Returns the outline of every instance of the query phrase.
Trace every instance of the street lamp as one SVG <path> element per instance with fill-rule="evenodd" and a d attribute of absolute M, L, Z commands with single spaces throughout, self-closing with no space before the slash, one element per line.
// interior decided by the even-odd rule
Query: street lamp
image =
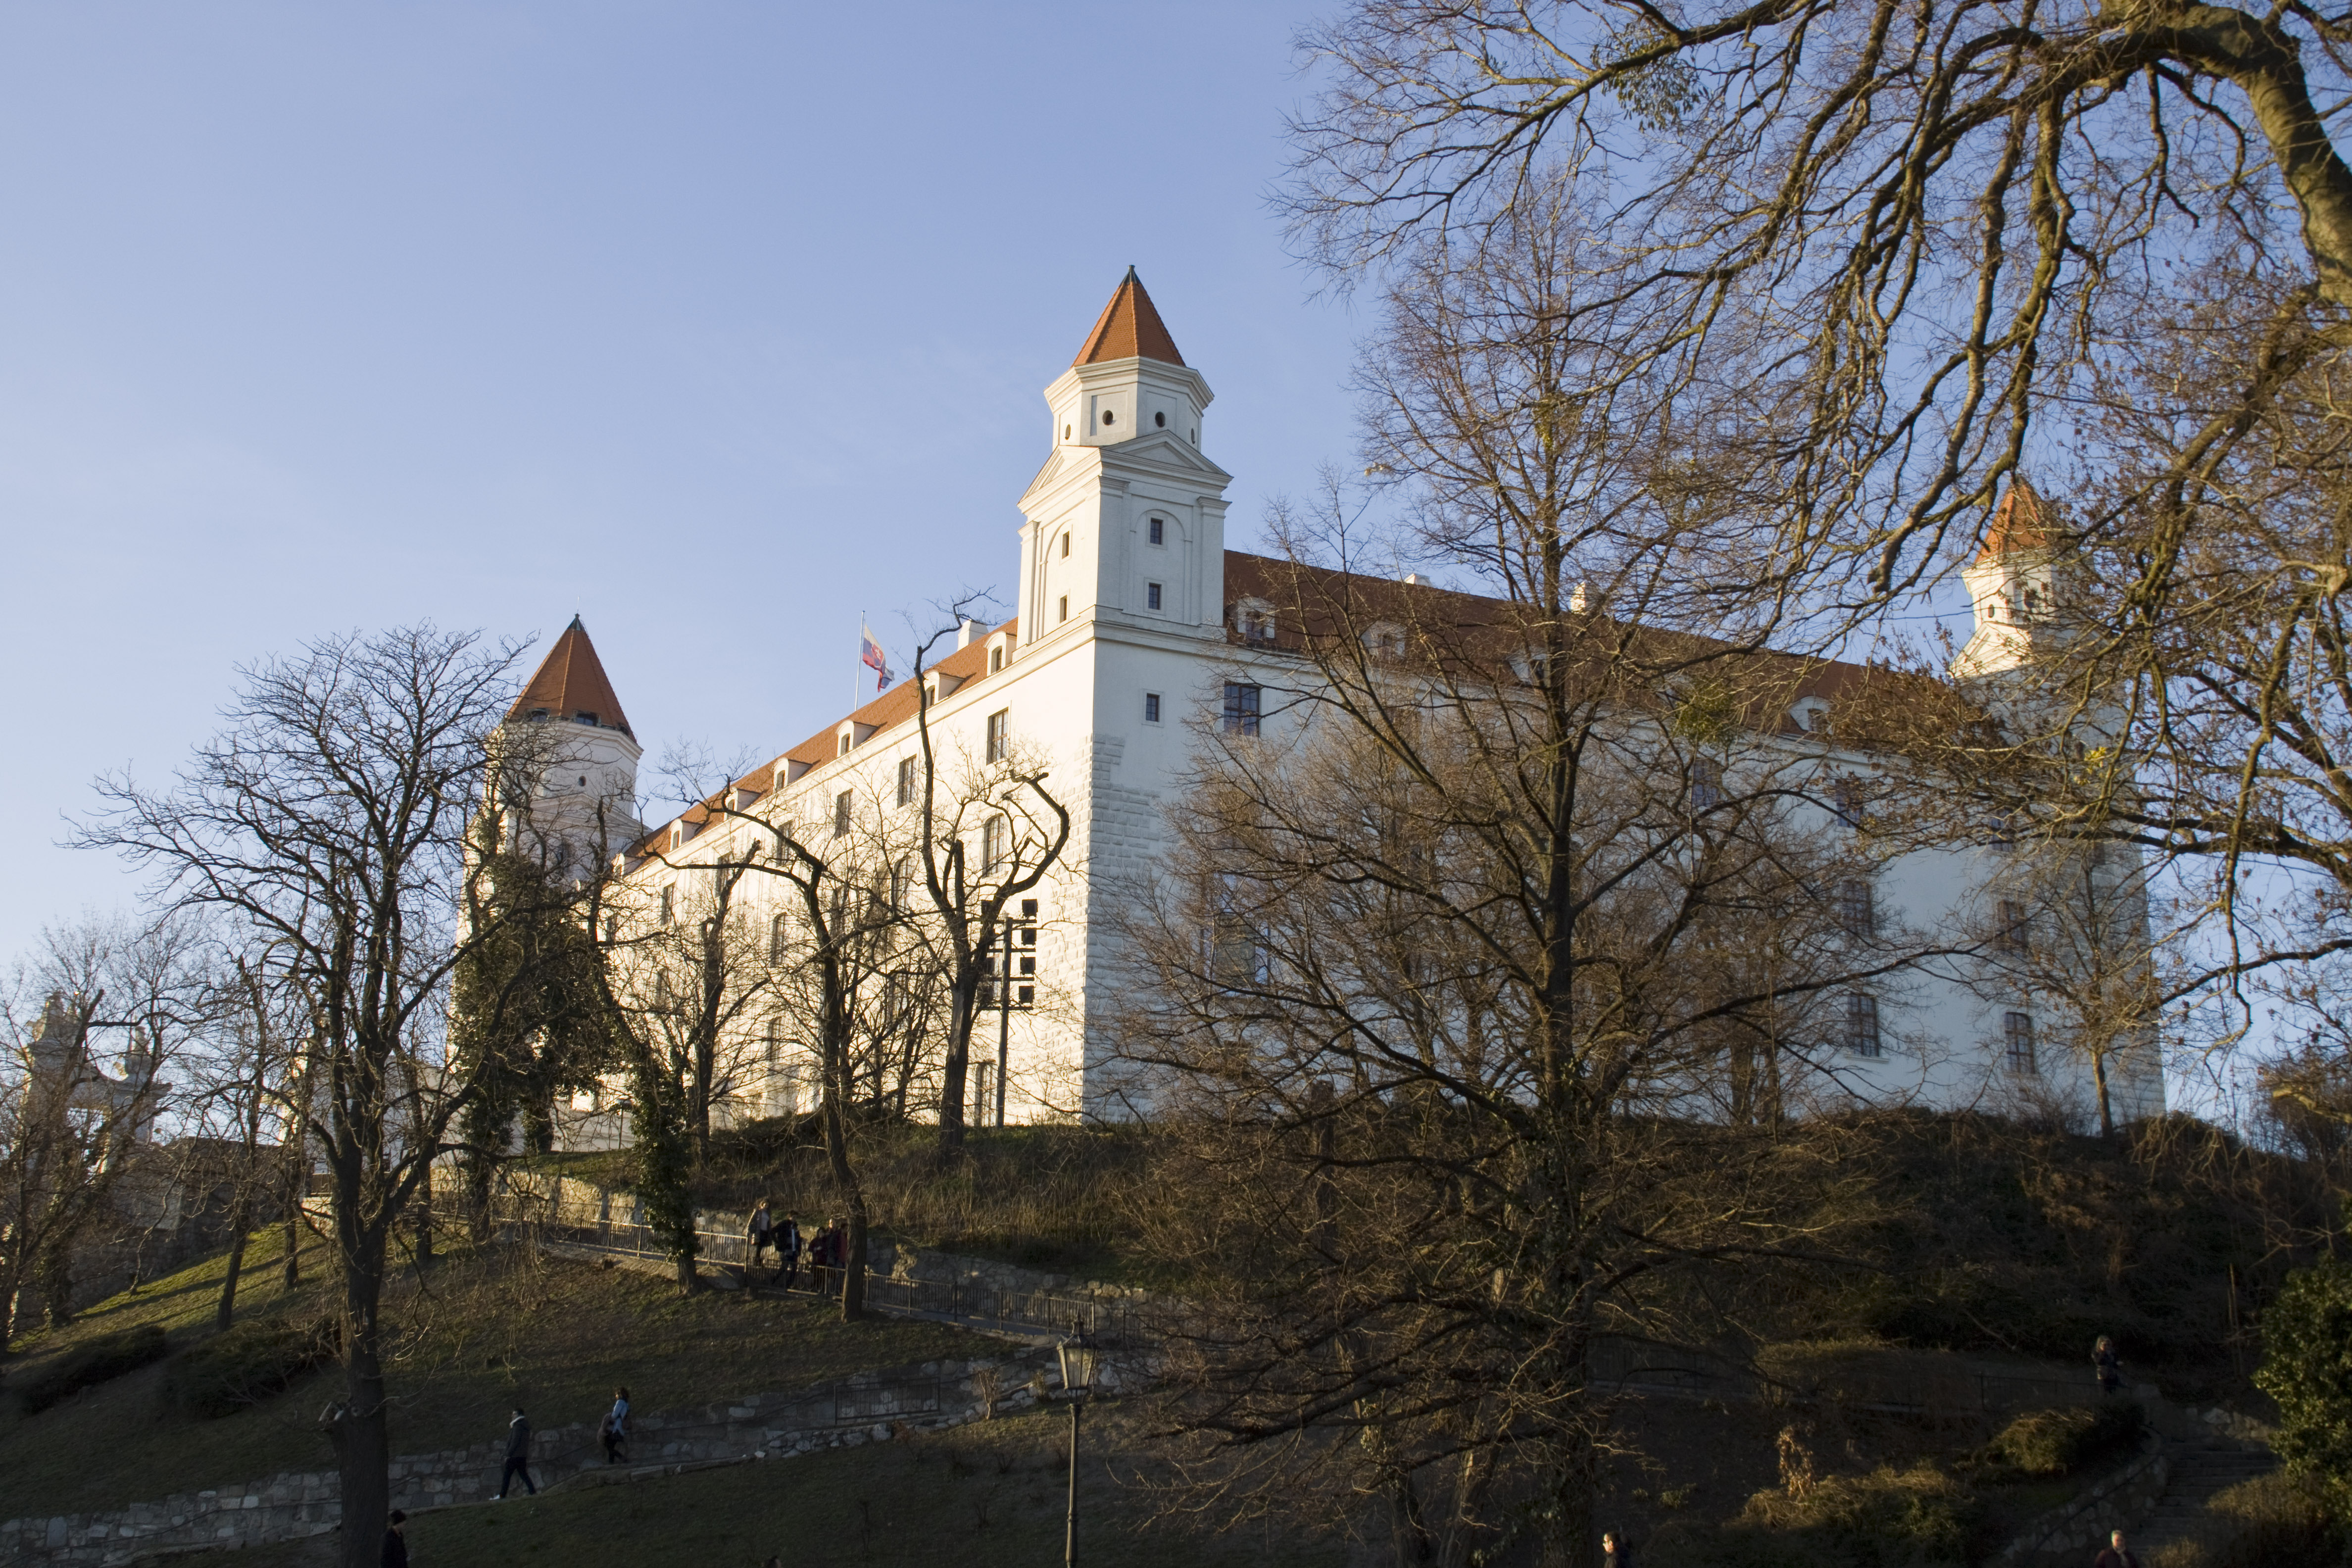
<path fill-rule="evenodd" d="M 1090 1394 L 1100 1359 L 1099 1351 L 1074 1320 L 1072 1335 L 1058 1344 L 1064 1395 L 1071 1409 L 1070 1447 L 1065 1561 L 1066 1568 L 1074 1568 L 1077 1502 L 1078 1447 L 1081 1408 Z"/>

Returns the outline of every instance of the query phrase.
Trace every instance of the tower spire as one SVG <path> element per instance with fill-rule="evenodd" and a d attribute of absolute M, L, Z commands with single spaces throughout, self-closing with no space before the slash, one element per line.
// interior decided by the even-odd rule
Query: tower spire
<path fill-rule="evenodd" d="M 509 721 L 536 718 L 590 724 L 631 734 L 627 721 L 580 616 L 576 613 L 527 685 L 508 715 Z"/>
<path fill-rule="evenodd" d="M 1131 264 L 1073 363 L 1074 367 L 1130 358 L 1145 358 L 1181 366 L 1185 363 Z"/>

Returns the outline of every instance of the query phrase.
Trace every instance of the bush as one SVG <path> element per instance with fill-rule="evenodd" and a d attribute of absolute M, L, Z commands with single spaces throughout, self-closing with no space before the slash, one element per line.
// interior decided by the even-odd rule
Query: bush
<path fill-rule="evenodd" d="M 2138 1438 L 2145 1424 L 2145 1413 L 2138 1402 L 2109 1399 L 2095 1406 L 2042 1410 L 2018 1415 L 1987 1447 L 1984 1457 L 1991 1466 L 2034 1478 L 2059 1478 Z"/>
<path fill-rule="evenodd" d="M 160 1325 L 149 1324 L 103 1337 L 59 1358 L 18 1386 L 17 1394 L 26 1414 L 44 1411 L 77 1393 L 162 1360 L 168 1352 L 166 1331 Z"/>
<path fill-rule="evenodd" d="M 1780 1489 L 1756 1492 L 1738 1519 L 1716 1530 L 1693 1521 L 1671 1521 L 1654 1535 L 1648 1550 L 1657 1568 L 1957 1568 L 1969 1561 L 1981 1518 L 1981 1507 L 1969 1489 L 1929 1465 L 1899 1471 L 1885 1466 L 1861 1477 L 1834 1477 L 1810 1483 L 1800 1496 Z"/>
<path fill-rule="evenodd" d="M 2336 1535 L 2313 1489 L 2284 1475 L 2272 1474 L 2224 1489 L 2208 1501 L 2203 1517 L 2193 1522 L 2186 1533 L 2151 1553 L 2151 1568 L 2338 1568 L 2344 1559 Z"/>
<path fill-rule="evenodd" d="M 2328 1258 L 2315 1267 L 2292 1273 L 2263 1314 L 2265 1359 L 2253 1382 L 2276 1402 L 2282 1415 L 2273 1443 L 2290 1473 L 2314 1483 L 2329 1515 L 2340 1526 L 2352 1526 L 2352 1265 Z"/>
<path fill-rule="evenodd" d="M 197 1415 L 215 1418 L 229 1415 L 277 1394 L 340 1352 L 340 1331 L 331 1317 L 297 1320 L 268 1317 L 244 1321 L 191 1349 L 173 1365 L 169 1382 L 170 1395 L 183 1408 Z"/>

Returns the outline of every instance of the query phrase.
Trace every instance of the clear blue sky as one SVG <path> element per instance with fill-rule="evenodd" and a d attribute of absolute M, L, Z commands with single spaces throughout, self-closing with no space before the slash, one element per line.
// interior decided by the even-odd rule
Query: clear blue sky
<path fill-rule="evenodd" d="M 1020 493 L 1047 450 L 1042 387 L 1066 365 L 1127 265 L 1137 264 L 1182 351 L 1217 391 L 1202 445 L 1235 476 L 1231 542 L 1247 547 L 1270 494 L 1300 490 L 1351 445 L 1346 377 L 1358 321 L 1314 300 L 1265 203 L 1282 166 L 1281 114 L 1305 94 L 1287 45 L 1307 3 L 1121 6 L 699 3 L 75 5 L 0 12 L 0 542 L 5 542 L 12 761 L 0 776 L 0 954 L 23 950 L 44 921 L 128 902 L 136 888 L 111 862 L 55 847 L 102 768 L 161 779 L 213 724 L 237 665 L 329 631 L 420 620 L 548 639 L 583 613 L 642 742 L 782 749 L 830 721 L 848 695 L 861 606 L 898 652 L 902 613 L 969 583 L 1012 590 Z"/>

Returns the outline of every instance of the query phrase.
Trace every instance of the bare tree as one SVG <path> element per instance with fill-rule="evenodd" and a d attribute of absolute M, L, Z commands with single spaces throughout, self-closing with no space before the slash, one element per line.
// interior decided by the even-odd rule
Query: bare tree
<path fill-rule="evenodd" d="M 1800 1110 L 1840 1104 L 1897 1055 L 1877 1012 L 1928 944 L 1874 910 L 1867 889 L 1887 844 L 1844 826 L 1832 808 L 1845 760 L 1825 734 L 1791 729 L 1786 714 L 1828 672 L 1752 647 L 1756 624 L 1685 590 L 1721 562 L 1720 509 L 1741 503 L 1644 437 L 1664 413 L 1638 384 L 1595 394 L 1607 321 L 1581 318 L 1582 238 L 1558 206 L 1530 215 L 1469 268 L 1431 261 L 1397 286 L 1363 374 L 1370 466 L 1404 487 L 1407 527 L 1368 541 L 1339 490 L 1318 511 L 1276 518 L 1287 562 L 1239 588 L 1244 621 L 1164 884 L 1126 948 L 1148 973 L 1120 1037 L 1187 1133 L 1171 1161 L 1165 1245 L 1228 1264 L 1206 1326 L 1171 1358 L 1172 1423 L 1242 1457 L 1255 1503 L 1301 1495 L 1302 1476 L 1384 1501 L 1402 1559 L 1460 1561 L 1529 1535 L 1553 1562 L 1590 1560 L 1597 1464 L 1610 1439 L 1609 1347 L 1687 1341 L 1717 1326 L 1690 1277 L 1717 1260 L 1766 1257 L 1794 1242 L 1756 1197 L 1770 1137 L 1726 1134 L 1719 1119 L 1769 1131 Z M 1439 563 L 1471 578 L 1481 596 L 1395 580 L 1394 565 Z"/>
<path fill-rule="evenodd" d="M 351 1568 L 372 1563 L 388 1504 L 385 1379 L 380 1305 L 394 1234 L 474 1088 L 467 1067 L 432 1059 L 446 1015 L 452 970 L 499 930 L 466 838 L 480 801 L 499 798 L 504 770 L 536 779 L 541 760 L 492 742 L 520 650 L 423 626 L 330 638 L 248 669 L 221 734 L 199 746 L 173 785 L 153 790 L 121 775 L 100 781 L 106 809 L 77 835 L 80 844 L 114 849 L 156 874 L 160 893 L 183 908 L 219 910 L 257 935 L 278 980 L 300 999 L 304 1065 L 295 1079 L 301 1144 L 319 1151 L 328 1169 L 341 1300 L 345 1392 L 320 1417 L 339 1460 L 344 1525 L 339 1556 Z"/>
<path fill-rule="evenodd" d="M 918 806 L 916 858 L 932 910 L 924 931 L 936 955 L 948 1006 L 938 1106 L 940 1156 L 961 1150 L 966 1128 L 972 1036 L 990 980 L 1001 969 L 1010 972 L 999 945 L 1004 939 L 1007 914 L 1058 863 L 1069 841 L 1072 823 L 1068 808 L 1046 786 L 1046 762 L 1016 736 L 992 732 L 980 757 L 961 747 L 944 755 L 929 712 L 938 694 L 925 677 L 925 662 L 941 632 L 922 642 L 915 656 L 919 747 L 913 783 Z M 965 605 L 952 607 L 959 622 Z"/>

